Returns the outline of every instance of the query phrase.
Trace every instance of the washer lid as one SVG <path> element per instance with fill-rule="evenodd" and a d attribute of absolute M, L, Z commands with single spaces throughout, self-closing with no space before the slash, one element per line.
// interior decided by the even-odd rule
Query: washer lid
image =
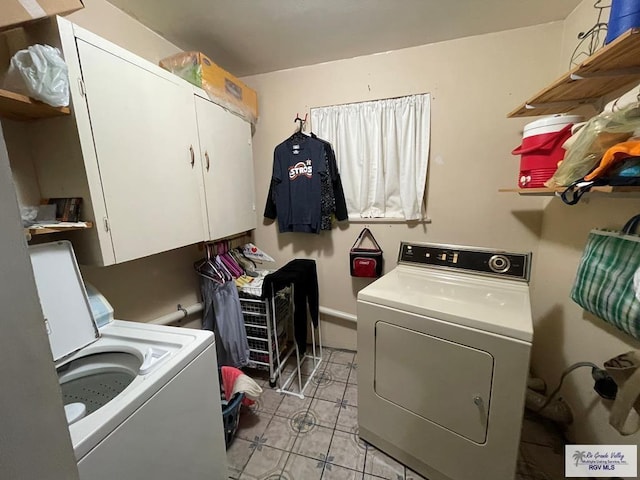
<path fill-rule="evenodd" d="M 358 292 L 358 300 L 390 307 L 448 322 L 529 342 L 533 339 L 533 330 L 528 286 L 522 283 L 473 275 L 437 271 L 405 265 L 401 265 Z"/>
<path fill-rule="evenodd" d="M 94 342 L 100 335 L 92 315 L 84 285 L 75 257 L 71 243 L 67 241 L 58 242 L 29 246 L 29 251 L 40 301 L 47 327 L 47 331 L 54 360 L 55 362 Z"/>

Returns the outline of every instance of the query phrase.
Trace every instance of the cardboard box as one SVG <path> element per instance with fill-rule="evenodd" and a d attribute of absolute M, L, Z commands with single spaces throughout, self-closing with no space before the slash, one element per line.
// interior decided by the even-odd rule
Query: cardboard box
<path fill-rule="evenodd" d="M 160 66 L 183 78 L 193 84 L 204 89 L 208 94 L 211 100 L 241 115 L 253 124 L 257 122 L 258 114 L 257 93 L 231 74 L 217 65 L 205 55 L 199 52 L 183 52 L 164 59 L 160 61 Z"/>
<path fill-rule="evenodd" d="M 0 30 L 11 28 L 26 22 L 59 14 L 66 14 L 84 8 L 84 6 L 81 0 L 0 0 Z"/>

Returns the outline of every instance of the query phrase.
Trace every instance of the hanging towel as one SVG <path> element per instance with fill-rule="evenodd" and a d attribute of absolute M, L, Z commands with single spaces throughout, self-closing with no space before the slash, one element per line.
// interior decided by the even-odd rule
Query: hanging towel
<path fill-rule="evenodd" d="M 297 259 L 290 262 L 275 272 L 266 276 L 263 283 L 261 299 L 267 298 L 270 294 L 290 285 L 294 284 L 294 323 L 295 339 L 301 354 L 305 354 L 307 337 L 307 311 L 309 312 L 314 327 L 318 327 L 319 317 L 319 294 L 316 264 L 314 260 L 302 259 Z"/>
<path fill-rule="evenodd" d="M 245 367 L 249 361 L 249 348 L 241 306 L 235 282 L 231 281 L 220 284 L 201 276 L 201 291 L 204 303 L 203 328 L 214 332 L 219 366 Z"/>

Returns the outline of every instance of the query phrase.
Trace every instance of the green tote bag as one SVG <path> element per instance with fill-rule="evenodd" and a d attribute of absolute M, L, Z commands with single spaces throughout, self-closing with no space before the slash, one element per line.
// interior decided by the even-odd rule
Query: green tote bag
<path fill-rule="evenodd" d="M 640 221 L 640 215 L 636 215 L 627 222 L 621 231 L 591 230 L 579 266 L 571 294 L 573 300 L 586 310 L 640 340 L 640 237 L 635 233 Z"/>

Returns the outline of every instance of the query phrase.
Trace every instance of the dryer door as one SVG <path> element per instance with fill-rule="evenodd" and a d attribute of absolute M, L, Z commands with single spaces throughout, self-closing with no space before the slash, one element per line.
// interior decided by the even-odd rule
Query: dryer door
<path fill-rule="evenodd" d="M 375 362 L 374 389 L 377 395 L 429 421 L 479 444 L 486 441 L 494 358 L 487 352 L 385 322 L 379 321 L 375 327 Z"/>

